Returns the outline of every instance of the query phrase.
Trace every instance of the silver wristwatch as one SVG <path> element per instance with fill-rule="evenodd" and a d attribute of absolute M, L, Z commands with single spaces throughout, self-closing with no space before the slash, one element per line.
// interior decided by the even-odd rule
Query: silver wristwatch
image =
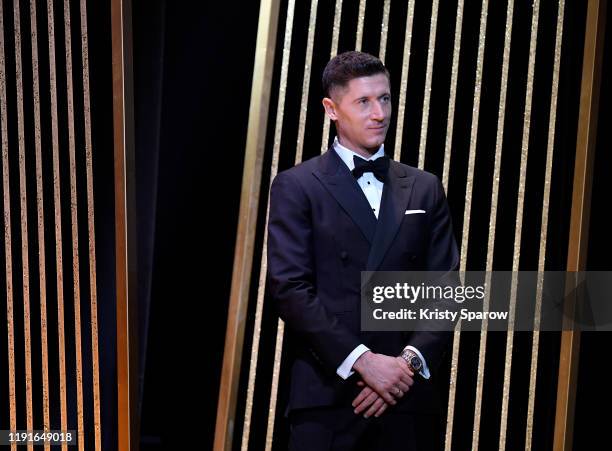
<path fill-rule="evenodd" d="M 404 349 L 400 356 L 402 358 L 407 362 L 410 367 L 415 373 L 419 373 L 422 369 L 423 365 L 422 361 L 414 351 L 410 349 Z"/>

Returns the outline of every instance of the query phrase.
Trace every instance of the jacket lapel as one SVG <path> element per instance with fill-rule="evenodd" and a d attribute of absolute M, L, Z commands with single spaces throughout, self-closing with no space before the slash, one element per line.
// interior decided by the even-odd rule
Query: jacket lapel
<path fill-rule="evenodd" d="M 394 240 L 404 216 L 410 197 L 414 181 L 414 176 L 408 177 L 405 168 L 392 160 L 387 181 L 384 186 L 381 202 L 381 206 L 374 238 L 370 250 L 366 267 L 366 271 L 376 271 L 380 265 L 389 248 Z"/>
<path fill-rule="evenodd" d="M 362 190 L 348 168 L 342 161 L 335 151 L 331 148 L 321 157 L 319 167 L 313 173 L 347 213 L 359 228 L 368 241 L 372 244 L 375 236 L 377 225 L 377 220 Z"/>

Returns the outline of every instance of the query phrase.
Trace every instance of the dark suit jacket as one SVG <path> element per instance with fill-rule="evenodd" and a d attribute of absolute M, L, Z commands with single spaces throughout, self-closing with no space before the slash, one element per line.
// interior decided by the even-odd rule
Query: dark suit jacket
<path fill-rule="evenodd" d="M 268 289 L 281 317 L 289 329 L 291 380 L 288 409 L 349 404 L 360 390 L 356 385 L 358 374 L 344 380 L 336 374 L 336 370 L 354 348 L 362 342 L 374 352 L 394 356 L 399 355 L 406 345 L 413 345 L 422 353 L 431 371 L 437 366 L 451 339 L 453 332 L 361 332 L 360 327 L 360 303 L 361 271 L 458 270 L 459 257 L 452 229 L 450 214 L 442 186 L 436 176 L 401 163 L 391 161 L 388 178 L 384 186 L 379 217 L 375 216 L 363 192 L 348 168 L 332 148 L 324 154 L 278 174 L 271 187 L 268 234 Z M 394 408 L 409 411 L 436 412 L 438 408 L 431 382 L 415 378 L 416 383 Z M 425 214 L 404 215 L 407 209 L 423 209 Z"/>

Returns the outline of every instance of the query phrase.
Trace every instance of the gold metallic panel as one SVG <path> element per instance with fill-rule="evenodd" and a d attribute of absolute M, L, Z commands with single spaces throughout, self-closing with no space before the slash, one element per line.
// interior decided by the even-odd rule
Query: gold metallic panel
<path fill-rule="evenodd" d="M 462 271 L 466 269 L 467 261 L 468 244 L 473 183 L 477 138 L 480 103 L 480 99 L 482 84 L 482 73 L 486 35 L 488 7 L 488 0 L 483 0 L 482 4 L 479 34 L 479 40 L 475 82 L 474 93 L 474 102 L 472 116 L 467 180 L 466 185 L 466 204 L 464 212 L 464 222 L 461 246 L 461 260 L 460 267 Z M 486 347 L 487 327 L 486 321 L 483 321 L 479 349 L 479 358 L 477 374 L 477 379 L 472 446 L 473 451 L 478 450 L 478 440 L 480 428 L 480 422 L 484 369 Z M 485 310 L 487 307 L 488 296 L 485 296 Z"/>
<path fill-rule="evenodd" d="M 398 115 L 396 131 L 394 155 L 393 159 L 400 162 L 405 109 L 407 85 L 407 81 L 409 72 L 410 54 L 414 16 L 414 10 L 415 4 L 414 0 L 409 0 L 407 13 L 405 34 L 404 41 L 402 68 L 400 87 L 400 95 L 398 105 Z"/>
<path fill-rule="evenodd" d="M 426 68 L 426 75 L 422 113 L 422 118 L 419 150 L 418 169 L 424 169 L 427 136 L 429 117 L 432 79 L 436 40 L 437 23 L 438 15 L 439 0 L 433 0 L 430 25 L 428 52 Z"/>
<path fill-rule="evenodd" d="M 232 427 L 234 420 L 242 350 L 256 228 L 262 165 L 265 142 L 265 133 L 268 116 L 271 84 L 273 73 L 274 54 L 279 8 L 279 0 L 263 0 L 260 6 L 260 10 L 248 127 L 238 228 L 234 261 L 228 318 L 215 434 L 214 451 L 232 450 Z"/>
<path fill-rule="evenodd" d="M 27 204 L 25 146 L 24 113 L 23 106 L 23 82 L 21 48 L 21 24 L 19 2 L 15 0 L 13 9 L 14 17 L 15 62 L 17 108 L 18 146 L 19 168 L 20 208 L 21 242 L 22 265 L 24 337 L 25 383 L 25 395 L 26 425 L 28 430 L 33 430 L 33 418 L 31 348 L 30 307 L 29 282 L 28 228 L 27 215 Z M 28 449 L 33 451 L 33 444 L 28 442 Z"/>
<path fill-rule="evenodd" d="M 333 27 L 333 31 L 330 55 L 330 59 L 337 55 L 339 37 L 340 31 L 342 8 L 342 0 L 336 0 Z M 328 116 L 324 112 L 324 117 L 322 138 L 321 149 L 321 153 L 323 153 L 328 149 L 329 145 L 329 138 L 330 120 Z"/>
<path fill-rule="evenodd" d="M 88 235 L 90 301 L 91 342 L 93 390 L 94 435 L 95 451 L 101 451 L 100 385 L 98 331 L 97 302 L 97 290 L 94 215 L 93 174 L 90 99 L 89 74 L 89 63 L 86 0 L 80 0 L 81 32 L 81 50 L 83 74 L 83 95 L 85 148 L 87 199 Z"/>
<path fill-rule="evenodd" d="M 387 39 L 390 8 L 390 0 L 384 0 L 383 11 L 383 17 L 381 27 L 381 31 L 379 49 L 379 58 L 384 64 L 386 53 Z"/>
<path fill-rule="evenodd" d="M 3 207 L 4 236 L 5 246 L 5 272 L 6 276 L 7 320 L 8 366 L 7 365 L 9 389 L 9 406 L 10 426 L 11 430 L 17 430 L 15 363 L 14 312 L 12 257 L 12 242 L 10 196 L 9 164 L 8 149 L 7 112 L 6 77 L 5 66 L 4 27 L 4 18 L 3 2 L 0 2 L 0 126 L 2 146 Z M 11 449 L 16 450 L 16 444 L 12 444 Z"/>
<path fill-rule="evenodd" d="M 59 151 L 58 128 L 57 84 L 55 58 L 55 40 L 53 0 L 47 0 L 49 59 L 50 81 L 51 113 L 52 146 L 53 160 L 53 178 L 55 231 L 56 279 L 58 320 L 58 336 L 59 378 L 60 418 L 61 430 L 67 430 L 67 411 L 65 337 L 64 316 L 63 269 L 62 238 L 61 204 L 60 187 Z M 66 451 L 67 446 L 61 448 Z"/>
<path fill-rule="evenodd" d="M 80 288 L 79 261 L 79 248 L 77 202 L 75 143 L 73 85 L 71 35 L 70 0 L 64 0 L 64 29 L 66 65 L 67 93 L 68 133 L 68 145 L 70 169 L 69 177 L 70 181 L 70 197 L 72 252 L 73 295 L 75 346 L 75 367 L 77 402 L 77 422 L 78 444 L 80 451 L 84 450 L 84 438 L 83 386 L 81 337 Z"/>
<path fill-rule="evenodd" d="M 559 73 L 562 45 L 564 9 L 565 4 L 564 0 L 559 0 L 556 33 L 554 60 L 553 66 L 550 110 L 544 188 L 541 223 L 540 245 L 538 263 L 538 270 L 541 275 L 545 268 L 549 205 L 555 137 L 555 131 L 559 82 Z M 530 376 L 525 443 L 525 450 L 532 450 L 532 443 L 534 414 L 539 346 L 539 328 L 541 316 L 541 310 L 543 287 L 542 277 L 538 277 L 536 289 L 536 302 L 534 316 L 534 326 L 530 370 Z"/>
<path fill-rule="evenodd" d="M 44 224 L 43 177 L 42 171 L 40 99 L 37 35 L 38 36 L 35 0 L 30 0 L 31 37 L 33 82 L 33 98 L 36 172 L 36 191 L 38 236 L 39 277 L 40 297 L 41 355 L 43 422 L 43 430 L 47 432 L 50 428 L 49 385 L 47 329 L 47 317 L 46 272 Z M 45 449 L 50 450 L 50 444 L 45 442 Z"/>
<path fill-rule="evenodd" d="M 597 123 L 598 107 L 607 1 L 589 0 L 587 10 L 586 27 L 583 58 L 580 104 L 574 175 L 567 264 L 567 271 L 582 271 L 586 269 L 593 166 L 597 133 Z M 553 446 L 555 450 L 572 449 L 575 399 L 580 343 L 580 331 L 564 330 L 561 335 L 561 344 L 558 377 L 556 413 Z M 565 319 L 574 317 L 576 297 L 568 296 L 564 307 Z"/>
<path fill-rule="evenodd" d="M 134 449 L 139 441 L 138 431 L 137 404 L 138 383 L 137 372 L 138 359 L 137 310 L 137 285 L 135 187 L 133 94 L 132 85 L 131 2 L 124 0 L 111 0 L 111 8 L 113 91 L 113 134 L 114 168 L 115 234 L 115 263 L 117 342 L 117 381 L 118 449 Z"/>
<path fill-rule="evenodd" d="M 263 251 L 261 257 L 255 317 L 254 323 L 249 372 L 241 448 L 244 451 L 248 449 L 254 395 L 256 378 L 261 325 L 262 321 L 267 269 L 267 253 Z M 281 70 L 274 139 L 270 178 L 270 185 L 277 173 L 282 134 L 287 83 L 295 5 L 295 0 L 289 0 L 286 18 Z M 264 238 L 263 249 L 267 249 L 267 236 L 269 208 L 269 203 L 266 210 L 266 222 L 264 230 Z M 268 415 L 268 422 L 273 424 L 276 404 L 270 401 L 270 409 Z M 273 385 L 271 394 L 274 398 L 277 387 Z M 267 435 L 271 435 L 270 428 Z"/>

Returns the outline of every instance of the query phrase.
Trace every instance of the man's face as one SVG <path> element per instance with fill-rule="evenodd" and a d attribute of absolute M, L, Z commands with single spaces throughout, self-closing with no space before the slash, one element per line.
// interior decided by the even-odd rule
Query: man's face
<path fill-rule="evenodd" d="M 363 155 L 368 156 L 376 152 L 385 139 L 391 116 L 391 102 L 389 80 L 384 73 L 352 79 L 345 87 L 338 87 L 332 90 L 331 98 L 323 98 L 323 104 L 327 114 L 335 122 L 339 140 L 342 145 Z"/>

